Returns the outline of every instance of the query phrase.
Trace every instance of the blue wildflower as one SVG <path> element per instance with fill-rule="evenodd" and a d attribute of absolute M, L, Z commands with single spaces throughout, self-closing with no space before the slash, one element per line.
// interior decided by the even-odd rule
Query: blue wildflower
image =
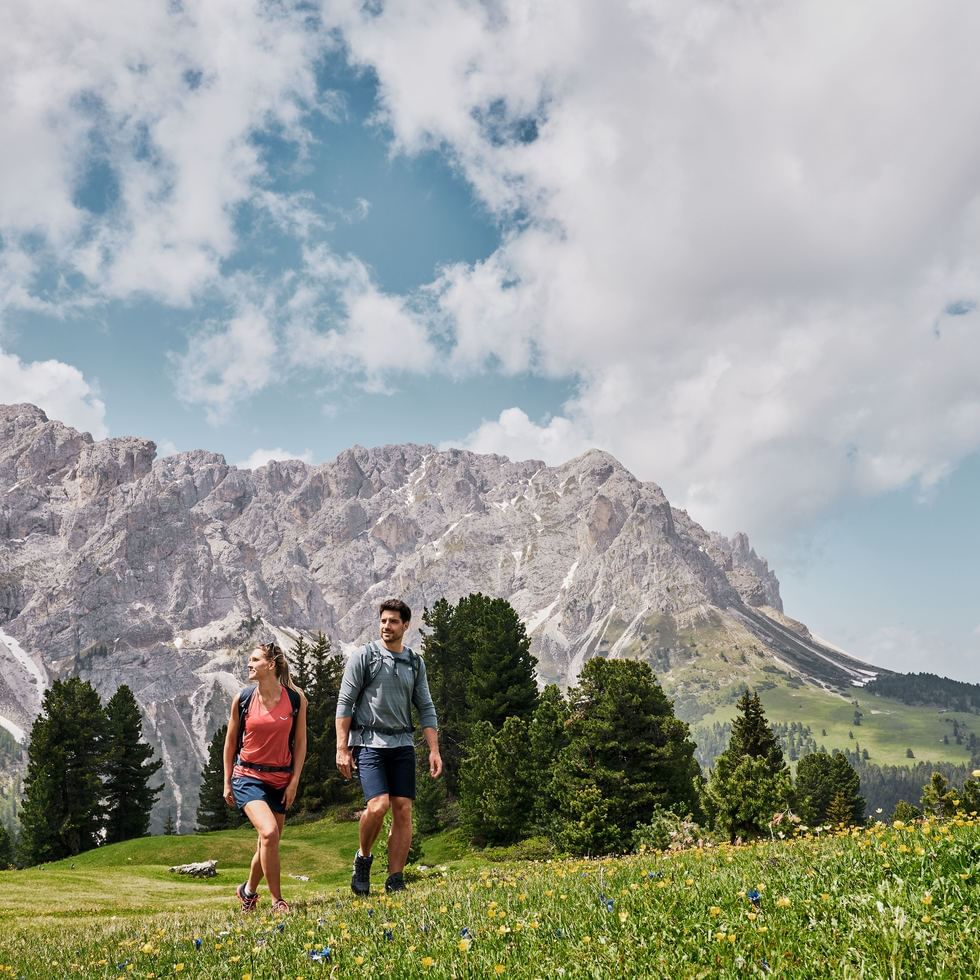
<path fill-rule="evenodd" d="M 771 972 L 771 967 L 767 960 L 763 957 L 761 960 L 761 965 L 764 972 Z"/>
<path fill-rule="evenodd" d="M 128 959 L 120 963 L 117 963 L 116 966 L 117 970 L 122 971 L 132 962 L 130 959 Z"/>
<path fill-rule="evenodd" d="M 315 962 L 330 962 L 332 957 L 332 951 L 330 947 L 324 947 L 319 950 L 310 950 L 309 955 L 310 959 Z"/>
<path fill-rule="evenodd" d="M 194 944 L 196 949 L 199 950 L 202 948 L 203 943 L 201 938 L 194 938 Z"/>
<path fill-rule="evenodd" d="M 393 933 L 391 929 L 386 929 L 384 932 L 384 936 L 387 941 L 393 941 Z"/>
<path fill-rule="evenodd" d="M 614 899 L 605 899 L 604 904 L 607 912 L 612 912 L 614 909 Z"/>
<path fill-rule="evenodd" d="M 467 926 L 460 929 L 460 936 L 463 938 L 470 938 L 470 931 Z"/>
<path fill-rule="evenodd" d="M 747 892 L 748 899 L 757 907 L 761 907 L 761 896 L 758 890 L 752 889 Z"/>
<path fill-rule="evenodd" d="M 284 931 L 285 927 L 285 923 L 283 922 L 277 925 L 277 929 L 280 933 Z"/>

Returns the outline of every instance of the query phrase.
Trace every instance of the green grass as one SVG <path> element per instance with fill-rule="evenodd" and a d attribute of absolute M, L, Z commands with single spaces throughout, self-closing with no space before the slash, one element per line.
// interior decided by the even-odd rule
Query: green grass
<path fill-rule="evenodd" d="M 486 865 L 473 853 L 412 883 L 404 896 L 353 901 L 346 884 L 354 826 L 320 823 L 297 826 L 283 842 L 284 868 L 312 876 L 308 884 L 285 878 L 295 912 L 285 919 L 237 915 L 230 891 L 242 876 L 252 839 L 247 832 L 129 842 L 40 869 L 0 873 L 0 966 L 26 978 L 59 976 L 340 977 L 554 977 L 761 977 L 974 977 L 980 974 L 980 826 L 971 818 L 940 826 L 876 827 L 854 833 L 604 860 Z M 164 869 L 171 861 L 218 857 L 220 875 L 216 881 L 178 881 Z M 460 856 L 451 836 L 432 841 L 432 847 Z M 309 957 L 329 947 L 329 962 Z M 752 888 L 760 892 L 758 907 L 750 900 Z"/>
<path fill-rule="evenodd" d="M 980 716 L 966 713 L 941 711 L 931 707 L 907 705 L 902 702 L 867 694 L 856 687 L 848 699 L 808 687 L 791 688 L 777 687 L 760 692 L 769 722 L 801 722 L 810 726 L 815 741 L 829 750 L 837 748 L 853 750 L 856 742 L 869 751 L 869 763 L 904 766 L 915 763 L 906 757 L 906 748 L 912 748 L 916 761 L 968 763 L 971 757 L 965 745 L 955 745 L 952 735 L 953 718 L 967 730 L 980 731 Z M 708 726 L 716 722 L 731 721 L 735 714 L 734 705 L 726 705 L 705 716 L 698 724 Z M 854 725 L 854 700 L 858 700 L 863 716 L 860 727 Z M 950 745 L 943 745 L 942 739 L 944 734 L 949 736 Z"/>

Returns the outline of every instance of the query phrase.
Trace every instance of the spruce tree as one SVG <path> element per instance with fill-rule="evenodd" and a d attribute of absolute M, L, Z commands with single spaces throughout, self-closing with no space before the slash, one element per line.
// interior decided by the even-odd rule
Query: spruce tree
<path fill-rule="evenodd" d="M 471 670 L 470 650 L 463 641 L 455 625 L 456 608 L 445 599 L 439 599 L 432 608 L 424 610 L 421 651 L 425 661 L 429 688 L 438 717 L 441 753 L 443 761 L 443 779 L 448 797 L 455 798 L 459 792 L 459 776 L 469 719 L 468 687 Z"/>
<path fill-rule="evenodd" d="M 454 616 L 454 628 L 470 652 L 470 672 L 467 693 L 470 722 L 488 721 L 495 729 L 500 729 L 508 717 L 530 718 L 537 703 L 538 693 L 535 679 L 537 660 L 530 653 L 530 641 L 523 623 L 508 601 L 499 597 L 495 600 L 476 592 L 459 601 Z"/>
<path fill-rule="evenodd" d="M 227 731 L 227 724 L 223 724 L 214 734 L 209 744 L 207 763 L 202 770 L 197 813 L 197 829 L 203 832 L 235 828 L 243 822 L 237 809 L 228 806 L 224 798 L 224 767 L 223 762 L 224 744 Z"/>
<path fill-rule="evenodd" d="M 947 779 L 940 772 L 933 772 L 929 783 L 923 787 L 921 802 L 922 811 L 925 815 L 941 819 L 948 819 L 954 815 L 957 809 L 955 801 L 959 798 L 957 792 L 949 786 Z"/>
<path fill-rule="evenodd" d="M 556 685 L 548 685 L 541 693 L 529 727 L 530 765 L 537 778 L 537 784 L 529 829 L 532 834 L 545 834 L 552 826 L 557 805 L 556 790 L 552 785 L 555 765 L 563 750 L 567 747 L 569 740 L 567 725 L 570 713 L 568 704 Z"/>
<path fill-rule="evenodd" d="M 860 782 L 857 772 L 843 754 L 837 751 L 831 755 L 822 751 L 805 756 L 798 764 L 795 794 L 797 811 L 805 824 L 815 826 L 828 821 L 835 824 L 857 824 L 863 821 L 865 801 L 859 794 Z M 836 798 L 837 802 L 831 817 L 831 805 Z"/>
<path fill-rule="evenodd" d="M 577 687 L 569 693 L 570 714 L 566 726 L 568 745 L 560 752 L 552 788 L 559 806 L 556 834 L 563 846 L 576 852 L 604 853 L 629 850 L 636 825 L 648 819 L 655 807 L 697 813 L 700 774 L 687 724 L 674 717 L 672 702 L 666 697 L 647 662 L 594 658 L 585 664 Z"/>
<path fill-rule="evenodd" d="M 291 679 L 295 686 L 307 693 L 306 689 L 310 686 L 310 682 L 308 660 L 310 648 L 302 634 L 298 634 L 293 646 L 289 653 L 288 661 L 290 666 Z"/>
<path fill-rule="evenodd" d="M 89 683 L 78 678 L 56 680 L 44 694 L 41 711 L 31 729 L 27 771 L 21 815 L 20 843 L 22 863 L 29 865 L 75 855 L 98 845 L 103 824 L 101 804 L 105 741 L 106 717 L 97 693 Z"/>
<path fill-rule="evenodd" d="M 537 760 L 531 758 L 528 721 L 516 716 L 507 718 L 499 732 L 487 721 L 477 721 L 471 730 L 470 753 L 465 757 L 461 772 L 460 821 L 471 840 L 479 844 L 503 844 L 516 842 L 527 834 L 538 788 Z"/>
<path fill-rule="evenodd" d="M 980 777 L 976 776 L 972 776 L 965 781 L 959 797 L 960 800 L 958 810 L 966 814 L 980 814 Z"/>
<path fill-rule="evenodd" d="M 0 821 L 0 870 L 5 870 L 13 864 L 14 854 L 14 850 L 12 838 L 5 824 Z"/>
<path fill-rule="evenodd" d="M 106 843 L 114 843 L 146 835 L 149 829 L 151 809 L 164 786 L 149 787 L 148 780 L 162 767 L 162 761 L 150 762 L 154 750 L 143 741 L 142 722 L 138 706 L 128 685 L 121 685 L 106 705 L 106 721 L 105 777 Z"/>
<path fill-rule="evenodd" d="M 172 810 L 168 810 L 167 817 L 164 825 L 163 834 L 169 836 L 177 834 L 176 824 L 174 820 Z"/>
<path fill-rule="evenodd" d="M 322 812 L 328 805 L 349 800 L 353 791 L 336 770 L 336 733 L 334 719 L 345 662 L 341 655 L 332 653 L 331 641 L 320 631 L 308 652 L 307 685 L 304 691 L 307 697 L 307 752 L 301 783 L 300 807 L 309 812 Z"/>
<path fill-rule="evenodd" d="M 776 814 L 787 807 L 792 793 L 790 775 L 777 740 L 768 723 L 758 694 L 747 690 L 737 703 L 738 715 L 733 721 L 732 732 L 728 747 L 717 759 L 706 789 L 706 801 L 718 826 L 728 834 L 732 843 L 739 837 L 751 837 L 762 833 Z"/>

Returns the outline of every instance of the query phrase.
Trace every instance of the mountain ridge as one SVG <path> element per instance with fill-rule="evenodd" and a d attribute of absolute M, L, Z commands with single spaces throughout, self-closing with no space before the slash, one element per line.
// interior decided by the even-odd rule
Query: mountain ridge
<path fill-rule="evenodd" d="M 275 461 L 253 470 L 239 469 L 219 454 L 198 449 L 158 459 L 153 441 L 127 436 L 96 441 L 28 405 L 0 406 L 0 656 L 8 667 L 0 681 L 0 717 L 23 731 L 39 708 L 43 680 L 75 673 L 91 680 L 105 697 L 123 681 L 132 687 L 147 720 L 147 734 L 163 759 L 168 787 L 159 806 L 173 806 L 186 827 L 196 805 L 196 785 L 208 738 L 242 679 L 242 652 L 261 632 L 287 642 L 298 633 L 321 629 L 347 649 L 373 635 L 376 603 L 391 594 L 403 595 L 418 613 L 438 599 L 480 591 L 509 599 L 527 624 L 542 681 L 568 684 L 591 655 L 643 657 L 651 662 L 682 715 L 692 719 L 745 685 L 781 675 L 820 689 L 843 692 L 884 672 L 822 644 L 783 612 L 778 580 L 742 533 L 730 539 L 701 527 L 685 511 L 672 507 L 658 484 L 640 481 L 609 454 L 596 448 L 558 466 L 418 444 L 347 448 L 329 462 Z"/>

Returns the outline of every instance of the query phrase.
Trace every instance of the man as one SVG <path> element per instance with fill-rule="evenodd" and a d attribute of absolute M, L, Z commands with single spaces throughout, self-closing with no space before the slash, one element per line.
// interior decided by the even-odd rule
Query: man
<path fill-rule="evenodd" d="M 337 769 L 348 780 L 356 768 L 367 804 L 359 824 L 359 849 L 355 855 L 351 887 L 355 895 L 366 896 L 370 891 L 371 852 L 389 808 L 392 812 L 392 828 L 388 843 L 388 873 L 385 888 L 388 893 L 405 889 L 403 872 L 411 844 L 416 769 L 411 707 L 418 708 L 420 724 L 429 750 L 429 775 L 436 779 L 442 772 L 436 714 L 428 686 L 424 661 L 402 642 L 411 622 L 411 610 L 402 600 L 390 599 L 380 605 L 380 645 L 375 640 L 351 655 L 345 667 L 336 712 Z"/>

